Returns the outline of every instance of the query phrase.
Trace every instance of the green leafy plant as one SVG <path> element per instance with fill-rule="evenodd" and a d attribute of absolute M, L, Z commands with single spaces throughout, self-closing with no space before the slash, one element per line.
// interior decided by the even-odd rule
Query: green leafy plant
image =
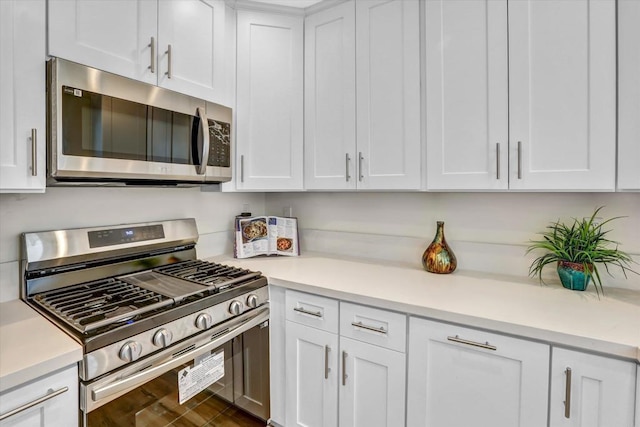
<path fill-rule="evenodd" d="M 531 241 L 526 253 L 538 250 L 543 250 L 547 252 L 535 259 L 530 266 L 529 275 L 533 277 L 537 276 L 543 284 L 542 271 L 544 267 L 550 264 L 557 264 L 559 260 L 582 264 L 585 274 L 592 279 L 599 295 L 598 286 L 604 294 L 600 273 L 596 264 L 603 264 L 610 276 L 609 265 L 621 267 L 626 279 L 627 271 L 639 274 L 630 268 L 630 264 L 634 262 L 628 254 L 618 249 L 619 243 L 608 239 L 607 234 L 612 230 L 604 230 L 603 226 L 621 217 L 615 217 L 599 222 L 595 220 L 603 206 L 597 208 L 590 218 L 579 219 L 573 218 L 573 224 L 567 225 L 558 221 L 551 223 L 546 227 L 546 231 L 539 233 L 543 239 Z"/>

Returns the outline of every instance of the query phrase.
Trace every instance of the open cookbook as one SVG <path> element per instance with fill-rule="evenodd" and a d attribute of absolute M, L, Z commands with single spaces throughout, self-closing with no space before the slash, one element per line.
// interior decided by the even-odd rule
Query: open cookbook
<path fill-rule="evenodd" d="M 235 225 L 235 235 L 234 256 L 237 258 L 247 258 L 262 255 L 273 255 L 296 256 L 300 255 L 297 218 L 270 216 L 258 216 L 256 217 L 237 217 Z"/>

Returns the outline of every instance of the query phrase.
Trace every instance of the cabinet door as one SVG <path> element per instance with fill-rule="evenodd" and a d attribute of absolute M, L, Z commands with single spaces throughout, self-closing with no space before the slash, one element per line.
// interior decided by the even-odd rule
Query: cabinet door
<path fill-rule="evenodd" d="M 45 0 L 31 1 L 10 0 L 12 1 L 0 1 L 0 86 L 0 173 L 0 192 L 43 192 L 45 187 L 45 148 L 46 140 L 45 117 L 45 6 Z"/>
<path fill-rule="evenodd" d="M 506 427 L 539 427 L 547 424 L 549 346 L 541 344 L 442 323 L 413 318 L 410 320 L 409 341 L 407 427 L 456 427 L 479 426 Z"/>
<path fill-rule="evenodd" d="M 286 320 L 286 396 L 286 426 L 322 427 L 337 426 L 338 420 L 338 339 L 337 335 Z"/>
<path fill-rule="evenodd" d="M 356 165 L 355 45 L 355 4 L 353 0 L 307 17 L 305 23 L 305 189 L 356 189 Z"/>
<path fill-rule="evenodd" d="M 419 2 L 415 0 L 372 0 L 356 2 L 356 47 L 357 123 L 357 152 L 356 156 L 358 188 L 367 189 L 419 189 L 421 184 L 420 91 L 420 53 Z"/>
<path fill-rule="evenodd" d="M 20 408 L 42 398 L 50 397 L 50 398 L 6 418 L 0 423 L 1 427 L 31 427 L 35 426 L 58 427 L 78 427 L 78 374 L 76 364 L 65 369 L 11 390 L 0 395 L 0 414 L 4 415 L 10 411 Z"/>
<path fill-rule="evenodd" d="M 340 341 L 341 358 L 340 423 L 340 427 L 363 427 L 376 426 L 396 427 L 405 425 L 405 390 L 406 354 L 347 338 L 341 336 Z"/>
<path fill-rule="evenodd" d="M 425 2 L 426 94 L 426 112 L 427 188 L 436 190 L 457 189 L 465 190 L 478 189 L 508 189 L 508 98 L 507 37 L 507 0 L 490 1 L 464 0 L 457 1 L 435 0 Z"/>
<path fill-rule="evenodd" d="M 157 2 L 146 0 L 56 0 L 48 2 L 48 54 L 148 83 L 157 84 L 158 70 L 156 66 L 157 30 Z"/>
<path fill-rule="evenodd" d="M 158 84 L 163 87 L 215 102 L 223 102 L 226 98 L 226 92 L 223 86 L 225 79 L 225 5 L 223 0 L 161 0 L 158 5 Z"/>
<path fill-rule="evenodd" d="M 636 364 L 632 363 L 563 349 L 554 348 L 552 360 L 550 411 L 550 427 L 604 427 L 608 426 L 629 427 L 634 426 Z"/>
<path fill-rule="evenodd" d="M 509 91 L 510 113 L 510 187 L 514 189 L 543 190 L 613 190 L 615 186 L 616 116 L 616 21 L 614 0 L 551 0 L 547 1 L 523 0 L 509 2 Z"/>
<path fill-rule="evenodd" d="M 640 78 L 640 26 L 640 2 L 633 0 L 619 0 L 618 5 L 618 134 L 618 188 L 624 190 L 640 190 Z"/>
<path fill-rule="evenodd" d="M 237 87 L 236 188 L 243 190 L 286 190 L 303 189 L 303 17 L 278 15 L 244 10 L 238 10 L 237 15 Z"/>

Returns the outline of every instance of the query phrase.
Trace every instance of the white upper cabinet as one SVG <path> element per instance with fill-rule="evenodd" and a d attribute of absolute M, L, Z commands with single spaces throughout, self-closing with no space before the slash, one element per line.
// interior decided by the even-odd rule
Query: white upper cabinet
<path fill-rule="evenodd" d="M 157 1 L 141 0 L 97 0 L 93 1 L 79 0 L 50 0 L 48 14 L 48 55 L 59 57 L 138 80 L 157 85 L 157 12 L 158 6 Z"/>
<path fill-rule="evenodd" d="M 355 5 L 353 0 L 307 17 L 305 23 L 305 183 L 305 189 L 356 189 L 356 121 L 355 68 Z"/>
<path fill-rule="evenodd" d="M 240 190 L 294 190 L 303 188 L 303 17 L 282 15 L 244 10 L 238 10 L 237 15 L 237 90 L 236 113 L 236 188 Z"/>
<path fill-rule="evenodd" d="M 453 1 L 434 0 L 425 3 L 427 188 L 437 190 L 591 190 L 602 191 L 615 189 L 616 109 L 615 4 L 614 0 L 538 0 Z"/>
<path fill-rule="evenodd" d="M 550 427 L 633 427 L 636 396 L 636 363 L 629 362 L 562 349 L 553 348 L 550 405 Z"/>
<path fill-rule="evenodd" d="M 158 84 L 169 89 L 228 104 L 226 97 L 228 88 L 224 87 L 225 79 L 225 4 L 223 0 L 160 0 L 158 4 L 158 73 Z"/>
<path fill-rule="evenodd" d="M 618 0 L 618 136 L 618 188 L 622 190 L 640 190 L 640 78 L 640 24 L 640 2 L 633 0 Z M 640 412 L 637 417 L 640 419 Z"/>
<path fill-rule="evenodd" d="M 508 101 L 507 0 L 484 1 L 470 0 L 449 1 L 445 0 L 425 1 L 426 99 L 427 184 L 429 189 L 437 190 L 456 189 L 464 190 L 479 189 L 499 190 L 508 188 Z"/>
<path fill-rule="evenodd" d="M 420 47 L 419 0 L 371 0 L 356 2 L 356 46 L 357 152 L 356 156 L 358 188 L 367 189 L 420 189 L 421 182 L 420 87 Z"/>
<path fill-rule="evenodd" d="M 419 189 L 421 184 L 420 95 L 419 6 L 418 0 L 373 0 L 356 2 L 350 1 L 307 17 L 305 47 L 305 189 Z"/>
<path fill-rule="evenodd" d="M 616 114 L 616 21 L 614 0 L 555 0 L 549 1 L 520 0 L 509 2 L 509 70 L 510 166 L 510 188 L 528 190 L 615 190 Z"/>
<path fill-rule="evenodd" d="M 45 106 L 45 57 L 45 41 L 46 5 L 44 0 L 31 1 L 17 0 L 1 0 L 0 6 L 0 83 L 0 192 L 20 193 L 25 192 L 43 192 L 45 188 L 45 155 L 46 151 Z"/>
<path fill-rule="evenodd" d="M 228 95 L 224 86 L 225 78 L 225 5 L 223 0 L 91 0 L 50 0 L 49 5 L 49 54 L 123 76 L 168 88 L 197 97 L 217 102 L 228 103 Z"/>

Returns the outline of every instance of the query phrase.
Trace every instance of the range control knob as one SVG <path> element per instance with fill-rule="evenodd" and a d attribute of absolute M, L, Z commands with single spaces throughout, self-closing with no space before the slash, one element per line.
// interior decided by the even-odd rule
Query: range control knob
<path fill-rule="evenodd" d="M 239 301 L 235 300 L 230 303 L 229 308 L 228 310 L 230 314 L 234 315 L 238 315 L 242 313 L 242 303 Z"/>
<path fill-rule="evenodd" d="M 258 305 L 258 299 L 257 295 L 253 294 L 251 294 L 247 297 L 246 301 L 246 305 L 251 308 L 256 308 Z"/>
<path fill-rule="evenodd" d="M 199 329 L 203 329 L 201 330 L 207 329 L 211 327 L 213 322 L 211 316 L 206 313 L 202 313 L 197 316 L 195 323 L 195 326 Z"/>
<path fill-rule="evenodd" d="M 172 341 L 172 333 L 164 328 L 159 329 L 154 335 L 152 339 L 152 343 L 156 346 L 162 348 L 168 346 Z"/>
<path fill-rule="evenodd" d="M 121 348 L 119 352 L 119 358 L 124 361 L 129 363 L 134 361 L 138 359 L 142 352 L 142 345 L 135 341 L 127 341 Z"/>

